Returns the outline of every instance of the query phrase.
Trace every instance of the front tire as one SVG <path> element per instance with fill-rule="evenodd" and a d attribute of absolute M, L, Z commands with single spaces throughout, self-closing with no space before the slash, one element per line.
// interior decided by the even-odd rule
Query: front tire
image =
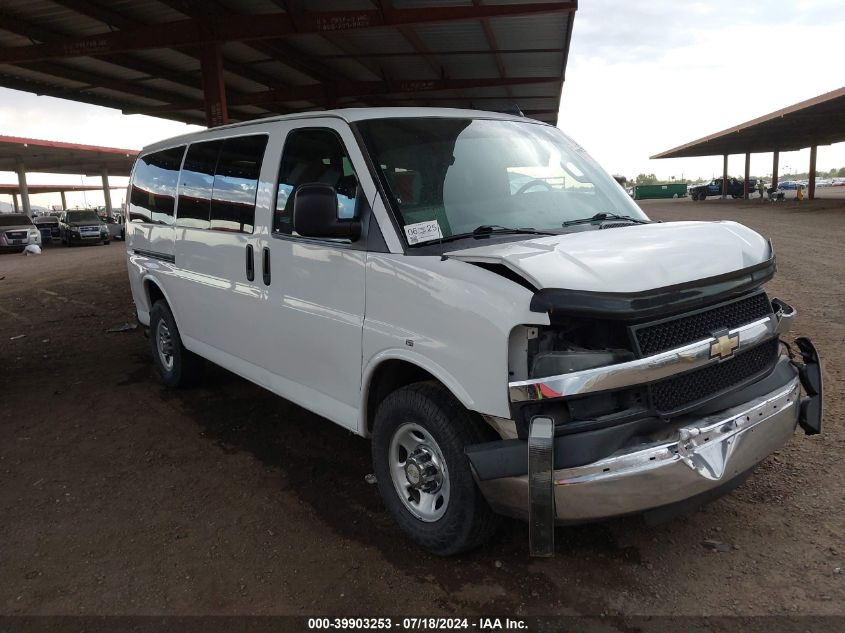
<path fill-rule="evenodd" d="M 377 411 L 372 434 L 373 463 L 380 493 L 388 510 L 408 537 L 436 555 L 449 556 L 473 549 L 486 542 L 496 529 L 498 518 L 487 504 L 475 482 L 464 450 L 466 446 L 489 440 L 484 428 L 443 386 L 435 382 L 419 382 L 395 391 L 382 402 Z"/>
<path fill-rule="evenodd" d="M 153 360 L 163 382 L 170 387 L 188 387 L 198 384 L 202 377 L 204 365 L 203 359 L 185 348 L 182 342 L 175 320 L 169 307 L 165 301 L 159 300 L 154 305 L 150 313 L 150 338 Z"/>

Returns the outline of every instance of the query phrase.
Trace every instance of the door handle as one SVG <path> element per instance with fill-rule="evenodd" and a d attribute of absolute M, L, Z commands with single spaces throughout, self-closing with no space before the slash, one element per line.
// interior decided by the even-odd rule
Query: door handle
<path fill-rule="evenodd" d="M 253 281 L 255 276 L 254 257 L 254 251 L 253 247 L 250 243 L 246 248 L 246 276 L 249 281 Z"/>
<path fill-rule="evenodd" d="M 269 286 L 271 282 L 270 257 L 270 250 L 268 247 L 264 247 L 263 250 L 262 264 L 263 280 L 265 285 Z"/>

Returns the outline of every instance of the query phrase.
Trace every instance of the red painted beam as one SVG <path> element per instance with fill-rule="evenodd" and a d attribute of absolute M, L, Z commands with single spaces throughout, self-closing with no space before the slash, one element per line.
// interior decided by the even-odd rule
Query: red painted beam
<path fill-rule="evenodd" d="M 274 103 L 305 100 L 310 101 L 321 100 L 331 96 L 338 98 L 383 95 L 391 96 L 406 93 L 417 93 L 444 90 L 455 90 L 512 85 L 540 84 L 558 82 L 559 77 L 521 77 L 517 78 L 457 79 L 378 81 L 339 81 L 333 84 L 318 84 L 292 87 L 288 89 L 247 93 L 230 97 L 228 101 L 230 106 L 264 105 Z M 185 102 L 123 110 L 127 114 L 156 114 L 166 112 L 203 109 L 203 103 L 196 101 Z M 461 96 L 454 99 L 460 100 Z"/>
<path fill-rule="evenodd" d="M 92 152 L 104 154 L 116 154 L 126 156 L 134 156 L 138 154 L 137 150 L 126 149 L 79 144 L 38 139 L 0 135 L 0 145 L 7 144 L 30 148 L 62 149 L 66 150 Z"/>
<path fill-rule="evenodd" d="M 219 44 L 209 44 L 204 47 L 201 59 L 201 66 L 203 81 L 204 100 L 206 117 L 206 124 L 208 128 L 228 124 L 228 113 L 221 52 Z"/>
<path fill-rule="evenodd" d="M 236 15 L 212 16 L 143 26 L 89 36 L 25 46 L 0 48 L 0 63 L 10 63 L 107 54 L 111 53 L 206 44 L 220 42 L 286 38 L 298 33 L 324 33 L 426 23 L 566 12 L 570 13 L 577 9 L 577 2 L 538 3 L 419 8 L 400 9 L 390 12 L 389 18 L 377 9 L 371 10 L 324 12 L 307 12 L 297 16 L 296 26 L 286 13 L 262 14 L 259 19 L 253 15 Z"/>

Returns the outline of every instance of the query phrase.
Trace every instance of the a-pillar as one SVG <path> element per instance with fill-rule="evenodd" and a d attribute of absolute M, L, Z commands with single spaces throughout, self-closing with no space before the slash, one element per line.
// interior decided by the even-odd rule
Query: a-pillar
<path fill-rule="evenodd" d="M 15 213 L 19 213 L 19 206 L 17 193 L 12 195 L 13 200 L 13 204 L 14 210 Z"/>
<path fill-rule="evenodd" d="M 723 169 L 722 190 L 722 194 L 721 196 L 723 199 L 727 197 L 728 175 L 728 156 L 726 153 L 723 157 Z"/>
<path fill-rule="evenodd" d="M 750 153 L 745 153 L 745 161 L 744 184 L 744 198 L 747 200 L 749 197 L 750 168 Z"/>
<path fill-rule="evenodd" d="M 774 151 L 773 156 L 772 182 L 771 186 L 773 189 L 777 189 L 778 181 L 779 159 L 779 151 Z"/>
<path fill-rule="evenodd" d="M 60 193 L 62 210 L 65 211 L 67 210 L 66 195 L 64 191 L 61 191 Z"/>
<path fill-rule="evenodd" d="M 30 217 L 32 216 L 30 203 L 27 186 L 25 166 L 23 161 L 17 160 L 17 170 L 19 190 L 21 198 L 23 213 Z"/>
<path fill-rule="evenodd" d="M 112 206 L 109 186 L 108 179 L 108 171 L 104 168 L 101 172 L 102 183 L 103 187 L 103 192 L 106 210 L 107 217 L 112 217 Z"/>
<path fill-rule="evenodd" d="M 808 194 L 808 199 L 813 200 L 815 195 L 816 181 L 816 168 L 817 150 L 817 146 L 812 146 L 810 153 L 810 166 L 809 171 Z"/>
<path fill-rule="evenodd" d="M 220 45 L 216 43 L 205 45 L 201 58 L 201 67 L 206 117 L 206 123 L 209 128 L 226 124 L 228 120 L 227 106 Z"/>

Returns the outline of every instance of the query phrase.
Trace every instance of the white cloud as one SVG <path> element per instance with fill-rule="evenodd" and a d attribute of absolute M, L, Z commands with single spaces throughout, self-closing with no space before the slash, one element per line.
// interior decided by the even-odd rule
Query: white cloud
<path fill-rule="evenodd" d="M 842 86 L 841 55 L 845 15 L 824 2 L 806 3 L 806 9 L 782 3 L 755 3 L 742 11 L 723 0 L 680 8 L 678 4 L 661 0 L 649 3 L 647 9 L 611 1 L 580 3 L 576 20 L 561 108 L 561 127 L 586 147 L 608 170 L 632 177 L 641 172 L 653 172 L 661 176 L 709 177 L 722 171 L 721 157 L 651 161 L 649 156 Z M 819 149 L 818 169 L 845 166 L 845 143 Z M 808 168 L 808 152 L 783 154 L 780 163 L 802 172 Z M 771 155 L 753 155 L 751 167 L 754 174 L 771 172 Z M 738 155 L 729 160 L 732 173 L 742 173 L 744 158 Z M 701 15 L 709 6 L 710 14 Z"/>
<path fill-rule="evenodd" d="M 129 149 L 139 149 L 155 141 L 202 128 L 172 121 L 139 115 L 124 116 L 117 110 L 0 88 L 0 134 L 6 135 Z M 100 177 L 88 177 L 31 173 L 26 176 L 29 184 L 72 184 L 101 185 Z M 104 205 L 103 196 L 99 191 L 67 193 L 67 201 L 70 206 Z M 112 194 L 112 201 L 115 207 L 124 201 L 127 178 L 112 177 L 110 181 L 111 186 L 118 187 Z M 31 195 L 32 205 L 45 206 L 60 204 L 59 194 Z M 16 174 L 0 171 L 0 183 L 17 183 Z M 11 203 L 11 196 L 0 196 L 0 199 Z"/>

